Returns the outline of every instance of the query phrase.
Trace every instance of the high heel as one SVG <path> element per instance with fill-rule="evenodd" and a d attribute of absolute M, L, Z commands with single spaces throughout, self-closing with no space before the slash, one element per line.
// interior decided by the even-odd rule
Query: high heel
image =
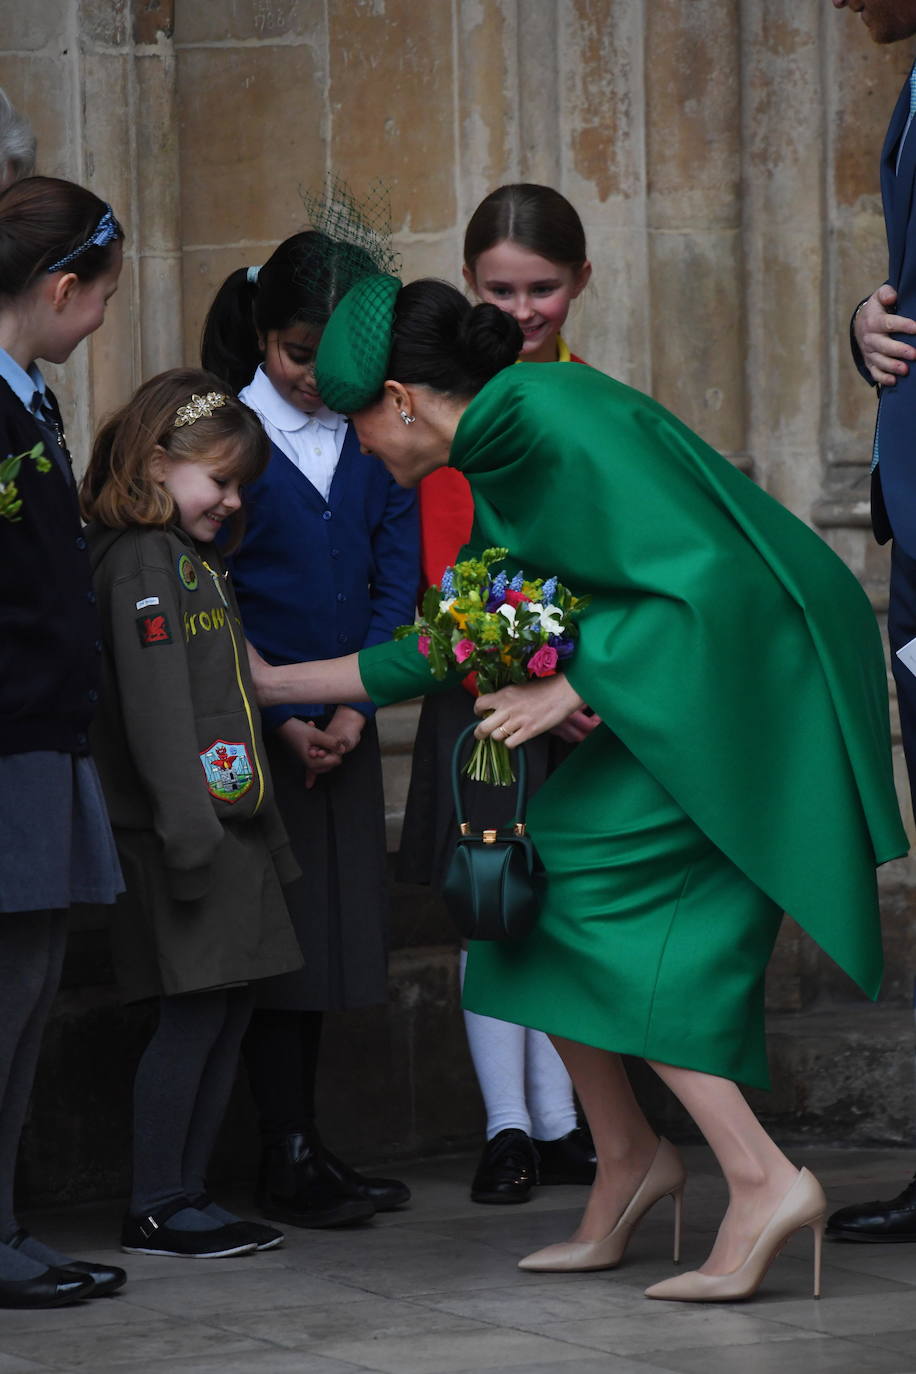
<path fill-rule="evenodd" d="M 646 1289 L 646 1297 L 673 1301 L 717 1302 L 738 1300 L 752 1296 L 760 1285 L 769 1267 L 789 1238 L 798 1231 L 810 1226 L 814 1236 L 814 1298 L 820 1297 L 822 1240 L 825 1227 L 827 1201 L 819 1181 L 804 1167 L 778 1207 L 754 1241 L 746 1258 L 736 1270 L 724 1275 L 710 1275 L 695 1271 L 675 1276 Z"/>
<path fill-rule="evenodd" d="M 529 1255 L 517 1262 L 521 1270 L 541 1272 L 585 1271 L 611 1268 L 620 1263 L 631 1235 L 642 1217 L 660 1199 L 671 1194 L 675 1209 L 674 1244 L 674 1263 L 679 1262 L 682 1210 L 686 1173 L 678 1152 L 666 1139 L 660 1138 L 652 1163 L 610 1233 L 597 1242 L 566 1242 L 551 1245 Z"/>

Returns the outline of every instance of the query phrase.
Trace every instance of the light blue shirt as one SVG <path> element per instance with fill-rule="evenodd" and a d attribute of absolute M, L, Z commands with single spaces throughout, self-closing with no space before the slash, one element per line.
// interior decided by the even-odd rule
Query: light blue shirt
<path fill-rule="evenodd" d="M 35 413 L 37 407 L 33 404 L 36 390 L 39 394 L 40 408 L 43 408 L 47 389 L 44 377 L 34 362 L 25 370 L 4 350 L 0 347 L 0 376 L 10 387 L 23 404 L 30 412 Z"/>

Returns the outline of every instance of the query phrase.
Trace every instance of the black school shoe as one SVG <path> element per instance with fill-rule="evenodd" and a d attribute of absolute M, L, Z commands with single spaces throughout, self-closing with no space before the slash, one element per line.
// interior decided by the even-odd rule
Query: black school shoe
<path fill-rule="evenodd" d="M 408 1203 L 411 1197 L 410 1189 L 401 1181 L 385 1178 L 364 1176 L 332 1154 L 319 1142 L 317 1148 L 317 1164 L 320 1176 L 344 1198 L 356 1198 L 371 1204 L 376 1212 L 392 1211 Z"/>
<path fill-rule="evenodd" d="M 543 1185 L 576 1184 L 590 1185 L 594 1182 L 597 1161 L 594 1145 L 589 1132 L 583 1125 L 555 1140 L 533 1140 L 539 1162 L 538 1182 Z"/>
<path fill-rule="evenodd" d="M 127 1273 L 117 1266 L 100 1264 L 93 1261 L 68 1261 L 66 1265 L 66 1273 L 89 1278 L 91 1282 L 91 1288 L 79 1296 L 89 1298 L 108 1296 L 121 1288 L 127 1280 Z M 24 1228 L 20 1228 L 4 1243 L 15 1249 L 21 1248 L 23 1242 L 29 1238 L 29 1234 Z"/>
<path fill-rule="evenodd" d="M 523 1130 L 507 1127 L 486 1143 L 471 1188 L 471 1199 L 477 1203 L 510 1204 L 528 1202 L 531 1192 L 538 1180 L 538 1161 L 533 1142 Z"/>
<path fill-rule="evenodd" d="M 92 1295 L 93 1281 L 88 1275 L 73 1272 L 68 1269 L 50 1267 L 34 1278 L 23 1280 L 0 1280 L 0 1308 L 19 1309 L 36 1309 L 57 1307 L 74 1303 Z"/>
<path fill-rule="evenodd" d="M 184 1197 L 142 1217 L 126 1216 L 122 1228 L 121 1247 L 126 1253 L 176 1257 L 205 1258 L 220 1258 L 254 1253 L 258 1246 L 250 1234 L 242 1235 L 238 1230 L 244 1223 L 233 1223 L 202 1231 L 186 1231 L 168 1227 L 166 1223 L 177 1212 L 194 1205 Z"/>
<path fill-rule="evenodd" d="M 899 1195 L 889 1200 L 878 1200 L 852 1205 L 834 1212 L 828 1219 L 826 1235 L 832 1239 L 870 1243 L 895 1243 L 916 1242 L 916 1176 Z"/>
<path fill-rule="evenodd" d="M 259 1209 L 269 1219 L 304 1228 L 321 1229 L 352 1225 L 370 1220 L 375 1214 L 375 1207 L 368 1198 L 344 1191 L 339 1181 L 326 1165 L 322 1146 L 300 1133 L 292 1133 L 267 1142 L 262 1155 L 257 1196 Z"/>
<path fill-rule="evenodd" d="M 225 1224 L 227 1230 L 234 1230 L 241 1238 L 246 1237 L 254 1241 L 257 1251 L 272 1250 L 282 1245 L 285 1240 L 283 1232 L 271 1226 L 241 1218 L 234 1222 Z M 204 1211 L 211 1203 L 210 1197 L 205 1193 L 190 1199 L 190 1204 L 197 1210 Z"/>

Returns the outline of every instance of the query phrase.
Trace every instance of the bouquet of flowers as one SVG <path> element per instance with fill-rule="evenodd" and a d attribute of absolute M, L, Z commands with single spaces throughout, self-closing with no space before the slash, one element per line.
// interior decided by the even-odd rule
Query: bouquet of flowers
<path fill-rule="evenodd" d="M 424 596 L 421 616 L 415 624 L 397 628 L 395 638 L 416 635 L 418 651 L 427 658 L 432 675 L 440 680 L 452 669 L 475 675 L 479 692 L 488 694 L 506 685 L 554 675 L 561 663 L 572 655 L 578 634 L 576 619 L 590 598 L 577 598 L 555 578 L 527 580 L 521 570 L 511 577 L 503 570 L 491 575 L 491 566 L 507 558 L 507 548 L 489 548 L 479 558 L 460 562 L 446 569 L 439 586 L 431 586 Z M 491 737 L 477 743 L 464 770 L 472 780 L 507 786 L 515 780 L 507 746 Z"/>

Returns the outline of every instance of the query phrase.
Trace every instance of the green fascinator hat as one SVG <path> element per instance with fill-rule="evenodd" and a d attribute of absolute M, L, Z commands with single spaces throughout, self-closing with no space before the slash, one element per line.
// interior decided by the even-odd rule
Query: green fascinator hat
<path fill-rule="evenodd" d="M 323 332 L 315 362 L 316 385 L 324 403 L 330 409 L 347 415 L 357 413 L 376 399 L 386 378 L 396 298 L 403 284 L 397 277 L 387 274 L 365 276 L 349 290 L 334 310 Z"/>

